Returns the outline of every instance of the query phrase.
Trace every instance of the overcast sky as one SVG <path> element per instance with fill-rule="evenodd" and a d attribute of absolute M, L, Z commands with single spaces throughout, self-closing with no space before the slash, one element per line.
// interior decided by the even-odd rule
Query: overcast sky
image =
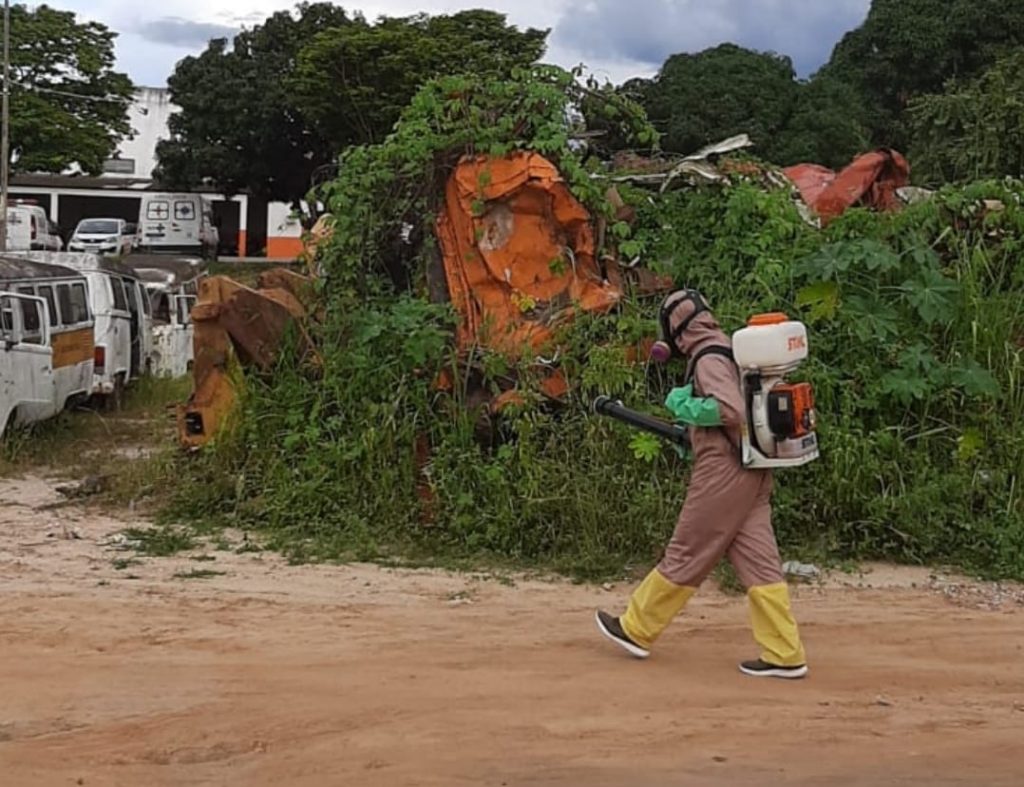
<path fill-rule="evenodd" d="M 695 51 L 727 41 L 757 49 L 772 50 L 792 56 L 800 76 L 808 76 L 827 60 L 835 43 L 846 32 L 862 23 L 871 0 L 478 0 L 474 2 L 407 2 L 403 0 L 377 0 L 373 2 L 338 3 L 349 10 L 361 10 L 369 20 L 381 15 L 400 16 L 418 12 L 443 13 L 482 6 L 506 13 L 511 22 L 522 27 L 551 28 L 547 61 L 570 67 L 582 62 L 600 77 L 606 77 L 618 83 L 633 76 L 651 76 L 669 53 Z M 201 51 L 211 37 L 230 36 L 241 27 L 258 23 L 275 10 L 294 7 L 294 3 L 266 0 L 164 0 L 153 5 L 143 0 L 50 0 L 49 5 L 74 10 L 82 17 L 103 22 L 119 34 L 117 46 L 119 65 L 139 85 L 162 86 L 180 58 Z"/>

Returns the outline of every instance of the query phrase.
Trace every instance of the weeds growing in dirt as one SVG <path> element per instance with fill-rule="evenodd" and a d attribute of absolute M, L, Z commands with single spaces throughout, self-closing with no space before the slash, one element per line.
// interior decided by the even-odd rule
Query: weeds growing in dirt
<path fill-rule="evenodd" d="M 173 555 L 179 552 L 195 548 L 198 544 L 192 533 L 184 528 L 172 526 L 149 528 L 130 528 L 124 531 L 125 537 L 138 544 L 137 551 L 147 556 L 162 557 Z"/>
<path fill-rule="evenodd" d="M 186 572 L 178 572 L 173 575 L 173 578 L 178 579 L 206 579 L 218 576 L 223 576 L 227 572 L 205 569 L 193 569 Z"/>
<path fill-rule="evenodd" d="M 145 377 L 133 383 L 126 393 L 122 409 L 116 413 L 105 413 L 94 407 L 82 405 L 60 414 L 55 418 L 8 430 L 0 442 L 0 475 L 35 467 L 86 472 L 101 474 L 108 465 L 129 464 L 136 458 L 149 455 L 151 450 L 166 447 L 173 424 L 167 408 L 169 404 L 185 399 L 190 391 L 190 379 L 184 378 L 174 379 Z"/>

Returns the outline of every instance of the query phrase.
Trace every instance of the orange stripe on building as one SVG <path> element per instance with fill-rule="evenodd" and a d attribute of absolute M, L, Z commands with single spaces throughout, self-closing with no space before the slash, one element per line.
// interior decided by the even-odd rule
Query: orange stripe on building
<path fill-rule="evenodd" d="M 93 359 L 94 353 L 94 336 L 92 326 L 82 329 L 52 335 L 53 359 L 53 369 L 76 365 Z"/>
<path fill-rule="evenodd" d="M 303 250 L 303 243 L 301 237 L 267 237 L 267 258 L 290 259 L 295 259 L 299 257 Z"/>

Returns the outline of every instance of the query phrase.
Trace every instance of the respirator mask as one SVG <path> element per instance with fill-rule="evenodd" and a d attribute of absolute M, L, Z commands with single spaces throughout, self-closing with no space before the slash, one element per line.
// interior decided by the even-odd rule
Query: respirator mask
<path fill-rule="evenodd" d="M 685 289 L 669 295 L 663 303 L 659 312 L 660 339 L 653 344 L 650 353 L 650 360 L 660 363 L 666 363 L 673 358 L 684 359 L 684 355 L 678 348 L 678 340 L 697 316 L 710 310 L 707 303 L 698 291 L 690 289 Z M 693 311 L 686 319 L 673 329 L 671 323 L 671 317 L 679 307 L 688 303 L 693 304 Z"/>

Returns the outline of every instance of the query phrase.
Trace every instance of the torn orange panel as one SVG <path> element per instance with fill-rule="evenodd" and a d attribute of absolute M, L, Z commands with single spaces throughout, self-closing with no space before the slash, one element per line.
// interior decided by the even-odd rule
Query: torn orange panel
<path fill-rule="evenodd" d="M 653 346 L 656 341 L 652 338 L 646 338 L 631 346 L 627 346 L 625 350 L 625 359 L 628 364 L 642 364 L 647 362 L 650 357 Z"/>
<path fill-rule="evenodd" d="M 441 370 L 435 377 L 432 386 L 433 390 L 437 390 L 447 392 L 451 392 L 454 388 L 454 383 L 450 370 L 446 368 Z"/>
<path fill-rule="evenodd" d="M 575 303 L 584 311 L 607 311 L 620 301 L 623 289 L 604 279 L 595 260 L 595 243 L 590 214 L 572 194 L 553 164 L 536 153 L 520 152 L 503 158 L 467 157 L 460 162 L 446 184 L 445 207 L 437 226 L 450 298 L 463 320 L 457 331 L 457 343 L 463 349 L 479 344 L 517 358 L 525 349 L 535 353 L 551 338 L 554 325 L 571 317 Z"/>
<path fill-rule="evenodd" d="M 546 396 L 552 399 L 560 399 L 568 393 L 569 389 L 569 384 L 560 370 L 553 370 L 550 374 L 541 381 L 540 388 L 541 392 Z"/>
<path fill-rule="evenodd" d="M 856 204 L 882 211 L 896 210 L 900 204 L 895 191 L 909 184 L 910 168 L 908 162 L 900 153 L 889 149 L 880 149 L 860 156 L 838 174 L 817 165 L 801 164 L 784 170 L 784 174 L 796 184 L 804 201 L 826 222 L 837 217 Z"/>
<path fill-rule="evenodd" d="M 503 392 L 495 397 L 491 406 L 492 412 L 499 413 L 510 406 L 524 406 L 526 401 L 521 392 L 514 389 Z"/>
<path fill-rule="evenodd" d="M 834 181 L 837 173 L 826 167 L 814 164 L 800 164 L 783 170 L 784 174 L 796 185 L 804 202 L 809 206 L 813 207 L 821 195 Z"/>

